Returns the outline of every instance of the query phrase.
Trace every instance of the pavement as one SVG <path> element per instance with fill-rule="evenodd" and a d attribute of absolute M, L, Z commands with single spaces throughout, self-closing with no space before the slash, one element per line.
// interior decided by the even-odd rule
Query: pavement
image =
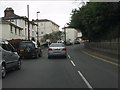
<path fill-rule="evenodd" d="M 89 55 L 90 56 L 98 58 L 108 62 L 114 64 L 118 66 L 120 66 L 120 65 L 119 61 L 118 56 L 113 56 L 113 57 L 108 54 L 106 54 L 102 52 L 96 51 L 97 50 L 88 49 L 84 48 L 84 52 L 82 53 L 85 53 Z"/>

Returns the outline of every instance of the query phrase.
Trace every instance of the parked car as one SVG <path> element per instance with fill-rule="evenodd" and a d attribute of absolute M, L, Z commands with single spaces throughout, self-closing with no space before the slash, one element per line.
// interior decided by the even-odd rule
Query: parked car
<path fill-rule="evenodd" d="M 67 55 L 67 50 L 64 44 L 62 43 L 53 43 L 49 46 L 48 51 L 48 59 L 53 56 L 64 56 L 66 59 Z"/>
<path fill-rule="evenodd" d="M 64 43 L 64 41 L 62 40 L 58 40 L 57 43 Z"/>
<path fill-rule="evenodd" d="M 1 67 L 2 65 L 1 69 L 2 73 L 2 77 L 3 79 L 6 75 L 7 71 L 13 69 L 13 68 L 19 70 L 21 69 L 21 61 L 20 57 L 15 49 L 8 41 L 4 40 L 0 40 L 0 58 L 3 60 L 1 61 L 0 62 Z"/>
<path fill-rule="evenodd" d="M 67 39 L 66 44 L 67 46 L 72 45 L 73 45 L 72 41 L 68 40 Z"/>
<path fill-rule="evenodd" d="M 80 44 L 80 41 L 78 40 L 74 40 L 74 44 Z"/>
<path fill-rule="evenodd" d="M 42 52 L 41 47 L 36 47 L 36 45 L 31 41 L 21 41 L 19 47 L 18 51 L 21 58 L 27 58 L 32 57 L 33 58 L 37 58 L 42 56 Z"/>

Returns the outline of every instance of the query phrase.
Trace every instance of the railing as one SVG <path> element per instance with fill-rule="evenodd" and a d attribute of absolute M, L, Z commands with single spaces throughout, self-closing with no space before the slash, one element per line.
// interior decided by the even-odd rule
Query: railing
<path fill-rule="evenodd" d="M 104 54 L 110 56 L 108 57 L 118 58 L 119 55 L 120 57 L 120 51 L 119 53 L 120 49 L 120 42 L 85 42 L 84 44 L 85 48 L 93 50 L 97 52 L 100 52 Z"/>

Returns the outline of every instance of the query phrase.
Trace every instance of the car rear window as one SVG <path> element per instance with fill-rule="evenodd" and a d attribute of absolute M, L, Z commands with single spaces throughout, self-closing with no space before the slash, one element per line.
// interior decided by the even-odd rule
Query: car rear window
<path fill-rule="evenodd" d="M 53 43 L 49 46 L 52 47 L 64 47 L 64 44 L 60 43 Z"/>
<path fill-rule="evenodd" d="M 20 44 L 20 48 L 33 47 L 35 47 L 35 45 L 31 42 L 21 42 Z"/>

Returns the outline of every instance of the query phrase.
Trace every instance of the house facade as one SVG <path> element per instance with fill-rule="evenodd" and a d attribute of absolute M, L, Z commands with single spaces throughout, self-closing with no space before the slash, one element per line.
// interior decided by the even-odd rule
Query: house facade
<path fill-rule="evenodd" d="M 41 40 L 42 39 L 44 35 L 48 34 L 59 31 L 59 25 L 58 25 L 52 21 L 47 19 L 41 19 L 39 20 L 33 20 L 37 25 L 38 23 L 38 32 L 39 40 Z"/>
<path fill-rule="evenodd" d="M 2 32 L 1 30 L 2 34 L 2 38 L 5 38 L 9 40 L 10 39 L 21 39 L 28 40 L 28 27 L 29 29 L 29 38 L 30 40 L 33 36 L 36 40 L 36 35 L 37 25 L 33 22 L 28 20 L 28 18 L 24 16 L 19 16 L 15 14 L 13 9 L 11 8 L 6 8 L 4 12 L 4 17 L 1 18 L 1 22 L 0 24 L 2 27 Z M 4 34 L 6 31 L 7 33 L 6 32 L 7 36 L 7 38 Z M 28 26 L 29 23 L 29 28 Z"/>
<path fill-rule="evenodd" d="M 74 40 L 77 39 L 82 40 L 80 38 L 82 37 L 82 33 L 79 31 L 73 28 L 66 27 L 64 28 L 66 35 L 66 41 L 72 41 L 70 42 L 74 43 Z"/>
<path fill-rule="evenodd" d="M 0 28 L 1 38 L 8 40 L 15 39 L 23 39 L 22 32 L 23 30 L 24 29 L 16 25 L 11 23 L 11 22 L 6 21 L 2 22 L 4 21 L 1 22 L 0 20 L 0 24 L 1 30 Z"/>

